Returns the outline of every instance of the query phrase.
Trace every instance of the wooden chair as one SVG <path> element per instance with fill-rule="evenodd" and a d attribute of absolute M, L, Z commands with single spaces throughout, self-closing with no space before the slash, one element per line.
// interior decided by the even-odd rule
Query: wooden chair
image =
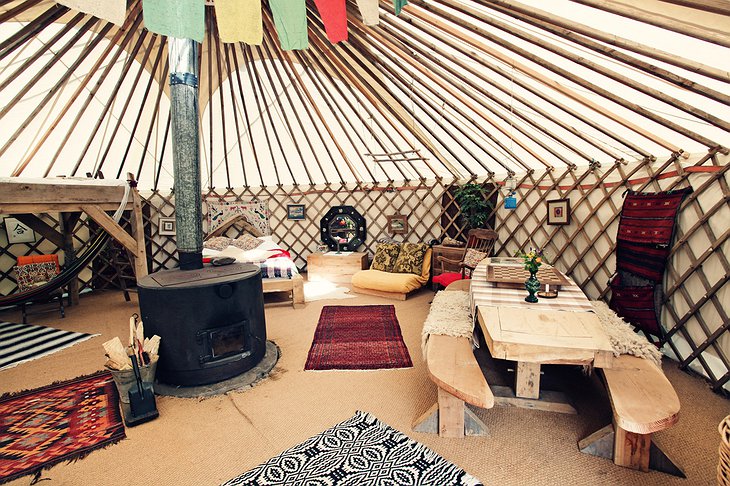
<path fill-rule="evenodd" d="M 434 287 L 441 286 L 446 287 L 450 284 L 458 280 L 471 278 L 471 274 L 478 263 L 482 259 L 491 255 L 498 236 L 496 231 L 489 229 L 473 229 L 468 232 L 468 237 L 464 252 L 460 260 L 450 259 L 440 255 L 436 258 L 441 267 L 441 274 L 434 277 L 432 280 Z M 445 264 L 456 266 L 460 268 L 460 272 L 445 272 Z"/>
<path fill-rule="evenodd" d="M 18 257 L 18 264 L 14 267 L 19 291 L 22 293 L 44 285 L 61 272 L 57 255 L 34 255 L 32 256 L 22 256 Z M 47 293 L 20 304 L 22 313 L 23 324 L 27 324 L 27 304 L 32 303 L 37 304 L 58 301 L 61 318 L 65 318 L 65 312 L 63 300 L 63 288 L 57 288 Z"/>

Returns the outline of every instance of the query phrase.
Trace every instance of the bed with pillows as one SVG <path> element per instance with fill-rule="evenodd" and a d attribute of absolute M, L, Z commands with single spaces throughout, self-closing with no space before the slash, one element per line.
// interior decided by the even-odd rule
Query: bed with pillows
<path fill-rule="evenodd" d="M 431 265 L 431 249 L 429 245 L 420 243 L 380 243 L 377 247 L 370 269 L 359 271 L 352 276 L 352 284 L 354 292 L 401 300 L 406 300 L 408 295 L 421 288 L 428 282 Z"/>
<path fill-rule="evenodd" d="M 238 262 L 254 264 L 261 268 L 263 292 L 290 292 L 294 307 L 304 303 L 303 279 L 288 251 L 284 249 L 269 235 L 260 235 L 257 229 L 241 218 L 236 217 L 219 228 L 205 239 L 203 253 L 204 260 L 210 258 L 214 264 L 216 258 L 227 257 L 232 258 Z M 234 225 L 242 227 L 244 231 L 239 236 L 232 238 L 221 235 Z"/>

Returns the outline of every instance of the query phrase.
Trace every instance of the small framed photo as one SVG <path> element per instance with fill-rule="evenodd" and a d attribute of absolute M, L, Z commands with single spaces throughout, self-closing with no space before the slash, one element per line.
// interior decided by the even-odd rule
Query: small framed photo
<path fill-rule="evenodd" d="M 168 217 L 160 217 L 158 227 L 158 234 L 162 236 L 174 236 L 176 233 L 176 219 Z"/>
<path fill-rule="evenodd" d="M 568 199 L 547 200 L 547 225 L 566 225 L 570 224 L 571 219 L 570 200 Z"/>
<path fill-rule="evenodd" d="M 4 221 L 8 242 L 12 244 L 17 243 L 31 243 L 36 241 L 36 237 L 34 231 L 29 227 L 15 218 L 7 217 Z"/>
<path fill-rule="evenodd" d="M 305 220 L 305 204 L 291 204 L 287 206 L 287 219 L 292 220 Z"/>
<path fill-rule="evenodd" d="M 393 215 L 387 216 L 388 226 L 388 232 L 391 234 L 404 234 L 408 232 L 408 226 L 407 217 L 403 215 Z"/>

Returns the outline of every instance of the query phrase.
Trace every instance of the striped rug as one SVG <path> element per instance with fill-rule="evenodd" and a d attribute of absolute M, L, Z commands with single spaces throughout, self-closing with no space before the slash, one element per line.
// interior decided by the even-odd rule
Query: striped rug
<path fill-rule="evenodd" d="M 91 334 L 71 332 L 43 326 L 5 322 L 0 322 L 0 370 L 11 368 L 21 363 L 54 353 L 96 336 Z"/>

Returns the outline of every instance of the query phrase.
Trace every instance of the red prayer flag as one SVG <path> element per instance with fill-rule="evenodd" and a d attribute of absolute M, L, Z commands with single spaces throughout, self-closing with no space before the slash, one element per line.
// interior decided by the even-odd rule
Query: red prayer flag
<path fill-rule="evenodd" d="M 347 18 L 346 13 L 345 0 L 314 0 L 324 25 L 327 37 L 331 43 L 335 43 L 348 40 L 347 27 Z"/>

